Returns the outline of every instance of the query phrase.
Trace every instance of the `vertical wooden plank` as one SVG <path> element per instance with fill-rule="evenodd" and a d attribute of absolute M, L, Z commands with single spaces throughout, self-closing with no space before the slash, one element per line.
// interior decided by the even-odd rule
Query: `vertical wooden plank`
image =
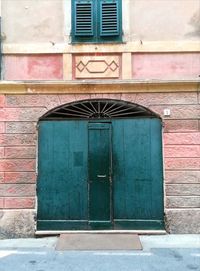
<path fill-rule="evenodd" d="M 112 137 L 113 151 L 113 207 L 114 215 L 113 213 L 114 218 L 125 218 L 127 217 L 127 213 L 126 194 L 127 196 L 126 183 L 125 179 L 126 177 L 126 172 L 125 174 L 126 169 L 125 152 L 124 150 L 125 146 L 124 125 L 124 122 L 122 121 L 116 120 L 118 121 L 112 121 L 113 131 Z"/>
<path fill-rule="evenodd" d="M 151 167 L 152 189 L 152 218 L 155 219 L 163 219 L 164 215 L 164 193 L 163 188 L 164 190 L 163 183 L 163 164 L 162 143 L 162 126 L 160 120 L 156 119 L 153 121 L 151 121 L 151 152 Z"/>
<path fill-rule="evenodd" d="M 87 122 L 83 121 L 46 121 L 39 124 L 39 164 L 38 187 L 38 220 L 82 220 L 87 219 L 87 168 Z M 52 226 L 47 224 L 47 228 Z"/>
<path fill-rule="evenodd" d="M 111 128 L 110 124 L 106 123 L 89 123 L 89 144 L 88 148 L 89 174 L 89 214 L 90 226 L 92 221 L 94 226 L 100 226 L 106 222 L 110 223 L 111 219 L 111 189 L 110 185 L 111 165 Z"/>
<path fill-rule="evenodd" d="M 159 220 L 163 219 L 163 203 L 162 180 L 162 171 L 161 134 L 160 130 L 161 125 L 159 119 L 131 119 L 127 120 L 113 120 L 113 182 L 114 188 L 113 193 L 114 197 L 114 220 L 120 220 L 127 225 L 132 221 L 132 225 L 134 228 L 134 223 L 138 224 L 138 221 L 145 220 L 139 226 L 140 229 L 145 228 L 145 221 L 155 220 Z"/>

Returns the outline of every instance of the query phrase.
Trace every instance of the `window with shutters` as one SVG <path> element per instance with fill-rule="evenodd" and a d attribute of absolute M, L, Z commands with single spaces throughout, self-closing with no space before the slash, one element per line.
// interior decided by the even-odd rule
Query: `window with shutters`
<path fill-rule="evenodd" d="M 72 0 L 72 42 L 76 43 L 83 42 L 97 42 L 101 43 L 106 42 L 122 42 L 122 23 L 121 0 Z"/>

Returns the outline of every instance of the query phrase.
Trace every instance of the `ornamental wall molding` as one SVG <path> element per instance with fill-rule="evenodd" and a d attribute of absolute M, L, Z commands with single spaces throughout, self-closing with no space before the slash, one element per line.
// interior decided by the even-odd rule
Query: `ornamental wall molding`
<path fill-rule="evenodd" d="M 133 80 L 72 80 L 68 81 L 28 81 L 24 82 L 20 81 L 0 81 L 0 94 L 79 94 L 108 93 L 136 93 L 145 92 L 149 93 L 168 92 L 200 92 L 200 80 L 183 80 L 179 81 L 175 80 L 143 80 L 139 81 Z"/>

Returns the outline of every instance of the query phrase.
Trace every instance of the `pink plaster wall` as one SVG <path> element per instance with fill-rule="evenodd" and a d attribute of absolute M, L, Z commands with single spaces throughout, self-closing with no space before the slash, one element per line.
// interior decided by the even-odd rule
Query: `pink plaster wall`
<path fill-rule="evenodd" d="M 63 62 L 61 54 L 54 55 L 50 55 L 45 55 L 9 55 L 4 57 L 4 80 L 59 80 L 63 79 Z"/>
<path fill-rule="evenodd" d="M 200 53 L 144 53 L 132 54 L 132 65 L 133 71 L 132 76 L 136 79 L 198 79 L 200 74 Z"/>

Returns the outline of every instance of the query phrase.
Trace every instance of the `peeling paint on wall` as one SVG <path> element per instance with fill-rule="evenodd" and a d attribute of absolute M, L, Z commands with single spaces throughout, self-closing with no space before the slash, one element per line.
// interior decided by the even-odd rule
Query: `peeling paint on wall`
<path fill-rule="evenodd" d="M 4 75 L 4 79 L 7 80 L 62 80 L 63 78 L 63 72 L 62 55 L 56 54 L 58 55 L 20 55 L 22 56 L 13 55 L 5 56 L 4 63 L 5 70 Z"/>

